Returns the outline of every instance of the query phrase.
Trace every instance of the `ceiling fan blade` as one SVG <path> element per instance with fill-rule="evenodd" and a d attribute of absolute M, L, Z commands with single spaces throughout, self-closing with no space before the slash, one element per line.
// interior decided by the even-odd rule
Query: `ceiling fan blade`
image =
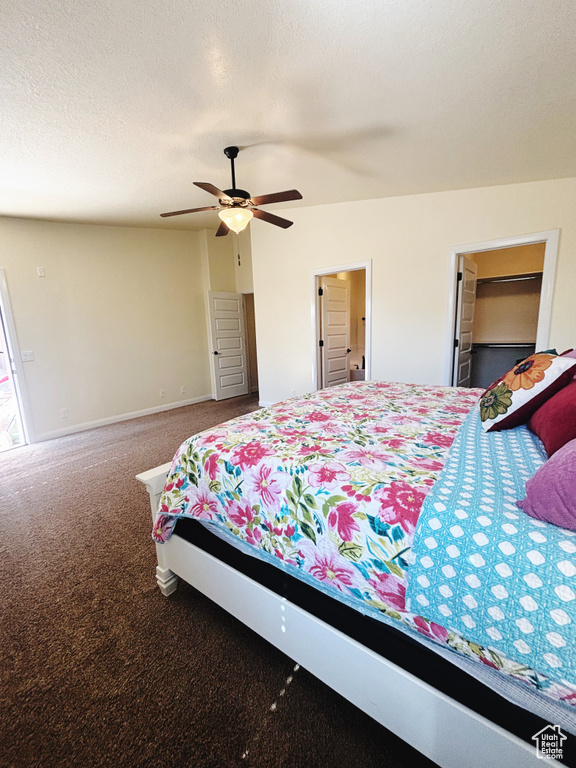
<path fill-rule="evenodd" d="M 229 233 L 229 229 L 225 222 L 222 221 L 217 231 L 215 236 L 218 237 L 225 236 Z"/>
<path fill-rule="evenodd" d="M 210 183 L 200 182 L 194 182 L 194 184 L 209 193 L 213 195 L 222 200 L 233 202 L 231 197 L 224 192 Z"/>
<path fill-rule="evenodd" d="M 161 217 L 167 217 L 197 212 L 209 210 L 219 210 L 221 206 L 209 206 L 205 207 L 190 209 L 168 212 L 160 214 Z"/>
<path fill-rule="evenodd" d="M 286 229 L 292 226 L 293 222 L 270 213 L 256 208 L 251 208 L 252 212 L 254 216 L 274 225 L 281 227 Z"/>
<path fill-rule="evenodd" d="M 296 190 L 290 190 L 286 191 L 259 196 L 250 198 L 253 205 L 259 205 L 282 202 L 294 200 L 302 199 L 302 194 Z"/>

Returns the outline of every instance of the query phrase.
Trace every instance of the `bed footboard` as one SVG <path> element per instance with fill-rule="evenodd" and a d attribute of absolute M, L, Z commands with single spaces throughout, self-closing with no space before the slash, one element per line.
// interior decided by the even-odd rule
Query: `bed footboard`
<path fill-rule="evenodd" d="M 136 479 L 140 482 L 144 484 L 149 495 L 152 517 L 153 521 L 156 516 L 159 504 L 160 497 L 166 481 L 167 476 L 171 466 L 170 461 L 168 463 L 136 475 Z M 156 580 L 161 591 L 165 596 L 169 596 L 176 589 L 178 582 L 178 576 L 169 569 L 167 565 L 167 553 L 164 545 L 156 543 L 156 549 L 158 564 L 156 568 Z"/>
<path fill-rule="evenodd" d="M 173 536 L 164 545 L 156 544 L 158 560 L 156 578 L 162 594 L 169 596 L 176 588 L 179 578 L 190 584 L 384 726 L 443 768 L 477 768 L 480 761 L 484 768 L 499 768 L 503 765 L 526 768 L 540 768 L 542 762 L 534 747 L 473 711 L 299 607 L 178 536 Z M 156 515 L 160 497 L 171 465 L 167 464 L 135 476 L 146 488 L 150 497 L 152 516 Z M 550 759 L 550 768 L 561 763 Z"/>

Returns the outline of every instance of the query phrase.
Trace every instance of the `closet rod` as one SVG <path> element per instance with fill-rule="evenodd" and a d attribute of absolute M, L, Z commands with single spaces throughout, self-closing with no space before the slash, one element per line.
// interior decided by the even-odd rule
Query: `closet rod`
<path fill-rule="evenodd" d="M 517 282 L 522 281 L 533 280 L 541 278 L 543 274 L 534 274 L 536 275 L 517 276 L 519 277 L 508 276 L 488 278 L 479 278 L 477 281 L 478 284 L 489 283 L 512 282 Z"/>
<path fill-rule="evenodd" d="M 473 343 L 472 346 L 474 348 L 530 348 L 535 347 L 535 343 Z"/>

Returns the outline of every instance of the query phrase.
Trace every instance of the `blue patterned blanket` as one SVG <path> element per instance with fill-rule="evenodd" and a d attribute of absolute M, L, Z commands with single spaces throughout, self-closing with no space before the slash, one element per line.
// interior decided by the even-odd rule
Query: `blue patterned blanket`
<path fill-rule="evenodd" d="M 490 649 L 497 667 L 499 653 L 552 677 L 572 684 L 576 683 L 576 533 L 532 519 L 516 506 L 515 501 L 525 497 L 525 483 L 547 458 L 541 442 L 524 426 L 500 432 L 486 433 L 481 428 L 479 412 L 475 407 L 466 419 L 452 447 L 441 476 L 425 500 L 416 531 L 406 596 L 409 609 Z"/>

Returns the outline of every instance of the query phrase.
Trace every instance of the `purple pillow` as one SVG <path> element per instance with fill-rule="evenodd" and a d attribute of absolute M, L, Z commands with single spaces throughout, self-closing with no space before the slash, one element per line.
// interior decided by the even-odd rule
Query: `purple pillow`
<path fill-rule="evenodd" d="M 526 498 L 515 503 L 526 513 L 534 518 L 568 529 L 576 530 L 576 438 L 567 443 L 549 458 L 526 484 Z"/>

